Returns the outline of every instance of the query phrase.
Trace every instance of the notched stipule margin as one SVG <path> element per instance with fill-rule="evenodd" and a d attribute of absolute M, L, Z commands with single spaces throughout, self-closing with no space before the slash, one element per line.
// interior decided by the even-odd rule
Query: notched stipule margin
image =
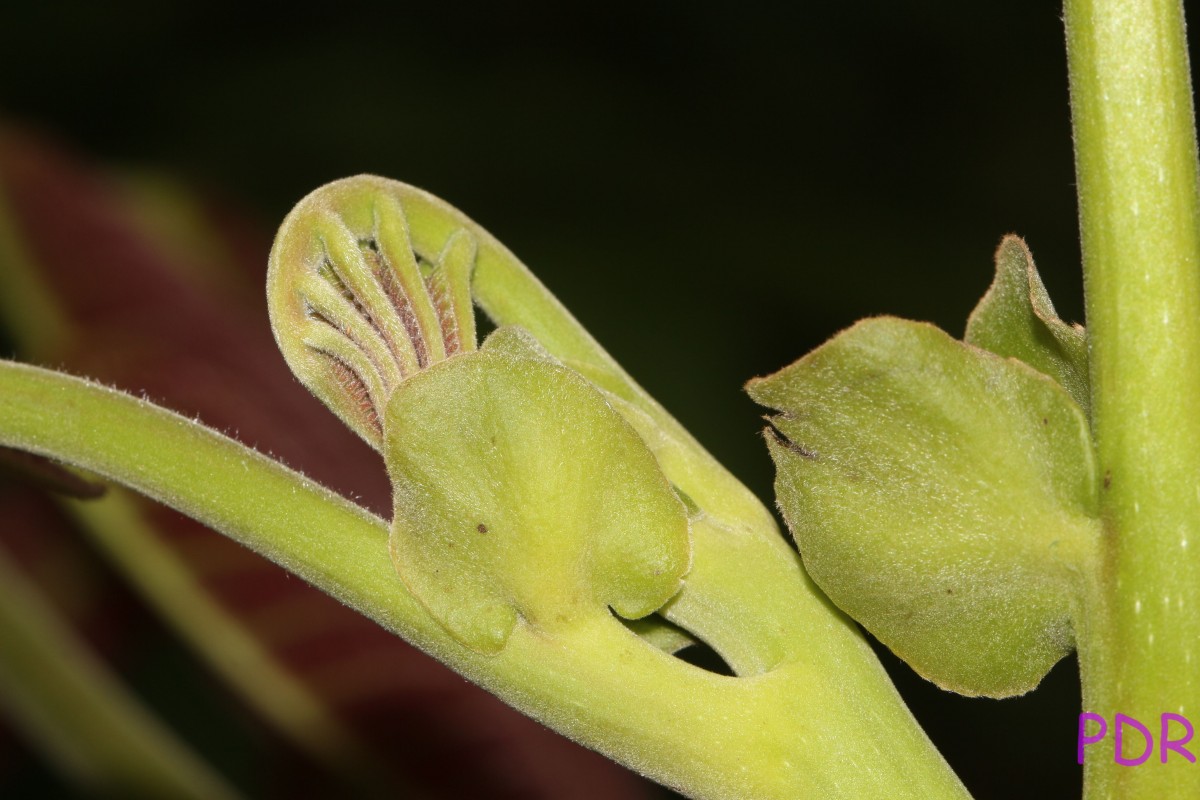
<path fill-rule="evenodd" d="M 811 461 L 816 461 L 820 459 L 819 454 L 801 444 L 795 442 L 788 438 L 775 424 L 773 418 L 769 417 L 763 417 L 768 423 L 769 427 L 764 430 L 764 435 L 769 436 L 778 444 L 805 459 Z"/>

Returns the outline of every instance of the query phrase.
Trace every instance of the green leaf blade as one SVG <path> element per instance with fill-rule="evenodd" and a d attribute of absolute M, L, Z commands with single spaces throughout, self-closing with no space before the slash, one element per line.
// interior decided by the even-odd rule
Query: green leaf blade
<path fill-rule="evenodd" d="M 406 585 L 461 642 L 484 653 L 501 650 L 518 617 L 543 630 L 562 629 L 612 608 L 624 618 L 640 618 L 658 609 L 678 591 L 691 564 L 687 514 L 650 452 L 630 427 L 585 380 L 531 348 L 522 350 L 520 336 L 502 332 L 499 345 L 442 362 L 404 383 L 388 408 L 386 456 L 396 495 L 391 544 L 394 561 Z"/>
<path fill-rule="evenodd" d="M 1028 691 L 1069 650 L 1076 577 L 1089 565 L 1096 538 L 1096 479 L 1085 418 L 1063 389 L 1033 370 L 959 343 L 932 326 L 890 318 L 865 320 L 783 371 L 749 385 L 754 400 L 777 410 L 769 443 L 778 471 L 775 491 L 809 572 L 829 597 L 926 677 L 945 688 L 969 695 L 1007 696 Z"/>

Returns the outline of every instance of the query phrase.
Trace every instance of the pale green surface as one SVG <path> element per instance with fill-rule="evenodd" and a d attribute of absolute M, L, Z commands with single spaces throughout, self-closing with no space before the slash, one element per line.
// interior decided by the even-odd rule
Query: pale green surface
<path fill-rule="evenodd" d="M 1058 317 L 1025 242 L 1018 237 L 1010 235 L 1004 238 L 995 255 L 996 273 L 994 282 L 971 314 L 963 341 L 1002 356 L 1018 359 L 1056 380 L 1087 413 L 1090 407 L 1090 396 L 1086 334 L 1082 326 L 1067 324 Z"/>
<path fill-rule="evenodd" d="M 860 636 L 810 589 L 790 551 L 744 534 L 697 535 L 695 574 L 719 573 L 689 585 L 676 601 L 729 621 L 708 638 L 718 649 L 738 631 L 753 635 L 769 627 L 786 646 L 784 660 L 752 678 L 721 678 L 681 663 L 630 633 L 613 617 L 597 617 L 559 637 L 518 624 L 501 653 L 486 657 L 458 644 L 404 589 L 387 554 L 387 524 L 268 459 L 194 423 L 129 396 L 37 368 L 0 361 L 0 442 L 67 460 L 126 483 L 236 538 L 364 613 L 546 724 L 656 779 L 698 798 L 966 798 L 966 793 L 911 718 Z M 705 583 L 743 587 L 736 609 L 728 609 L 720 592 L 705 593 Z M 723 549 L 756 557 L 729 560 L 729 572 L 713 562 Z"/>
<path fill-rule="evenodd" d="M 393 483 L 394 507 L 391 546 L 398 572 L 414 595 L 462 642 L 485 653 L 500 650 L 519 617 L 539 630 L 562 630 L 594 615 L 609 616 L 608 606 L 628 619 L 650 615 L 678 592 L 691 561 L 686 511 L 641 439 L 597 391 L 575 373 L 515 343 L 501 328 L 480 351 L 445 361 L 408 380 L 396 392 L 387 410 L 385 457 Z"/>
<path fill-rule="evenodd" d="M 1091 567 L 1100 527 L 1094 517 L 1097 490 L 1086 419 L 1060 385 L 1022 364 L 964 345 L 931 325 L 887 317 L 861 322 L 774 376 L 750 382 L 748 389 L 754 400 L 780 412 L 770 420 L 779 433 L 768 440 L 778 471 L 775 491 L 809 572 L 830 598 L 930 681 L 961 694 L 1000 697 L 1028 692 L 1072 646 L 1072 615 Z"/>
<path fill-rule="evenodd" d="M 0 706 L 14 726 L 79 786 L 100 796 L 217 799 L 237 796 L 233 789 L 138 701 L 56 615 L 15 567 L 0 552 Z"/>
<path fill-rule="evenodd" d="M 1108 487 L 1100 495 L 1100 512 L 1105 524 L 1103 568 L 1079 642 L 1085 709 L 1111 718 L 1115 711 L 1153 722 L 1168 710 L 1196 720 L 1200 709 L 1200 253 L 1195 132 L 1182 6 L 1179 0 L 1067 0 L 1066 15 L 1091 367 L 1092 417 L 1100 471 Z M 1090 749 L 1084 775 L 1087 798 L 1200 798 L 1200 767 L 1177 757 L 1132 768 L 1114 765 L 1110 739 Z"/>

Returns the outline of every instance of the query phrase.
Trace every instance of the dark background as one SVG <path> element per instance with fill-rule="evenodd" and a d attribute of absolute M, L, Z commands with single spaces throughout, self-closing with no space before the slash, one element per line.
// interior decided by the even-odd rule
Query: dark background
<path fill-rule="evenodd" d="M 0 14 L 0 99 L 5 116 L 42 127 L 94 158 L 118 166 L 164 170 L 234 198 L 269 231 L 299 197 L 327 180 L 359 172 L 375 172 L 428 188 L 479 220 L 521 257 L 637 379 L 764 499 L 771 499 L 772 467 L 759 437 L 760 414 L 739 388 L 748 377 L 776 370 L 863 315 L 890 314 L 934 321 L 956 335 L 991 278 L 991 254 L 1003 233 L 1026 236 L 1063 318 L 1081 321 L 1082 307 L 1065 59 L 1059 7 L 1043 0 L 986 3 L 610 4 L 571 7 L 393 3 L 384 10 L 339 1 L 318 12 L 158 4 L 13 4 Z M 888 657 L 887 666 L 935 741 L 978 798 L 1078 796 L 1074 747 L 1078 686 L 1073 659 L 1060 665 L 1034 696 L 1010 701 L 969 700 L 943 694 Z"/>

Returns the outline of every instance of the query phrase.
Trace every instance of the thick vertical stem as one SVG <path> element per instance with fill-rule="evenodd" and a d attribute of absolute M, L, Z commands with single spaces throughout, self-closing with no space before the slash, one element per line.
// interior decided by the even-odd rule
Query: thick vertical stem
<path fill-rule="evenodd" d="M 1163 713 L 1183 714 L 1200 723 L 1200 243 L 1198 239 L 1197 156 L 1182 4 L 1178 0 L 1066 0 L 1066 17 L 1091 366 L 1093 425 L 1103 479 L 1100 502 L 1105 528 L 1104 557 L 1093 597 L 1079 631 L 1085 710 L 1105 715 L 1110 729 L 1106 743 L 1088 748 L 1084 794 L 1089 798 L 1200 797 L 1200 768 L 1174 752 L 1161 764 L 1160 721 Z M 1113 761 L 1113 717 L 1118 712 L 1139 719 L 1155 736 L 1155 750 L 1143 765 L 1122 767 Z M 1126 757 L 1140 756 L 1145 743 L 1138 731 L 1126 730 Z M 1181 737 L 1182 727 L 1172 726 L 1173 738 Z"/>

